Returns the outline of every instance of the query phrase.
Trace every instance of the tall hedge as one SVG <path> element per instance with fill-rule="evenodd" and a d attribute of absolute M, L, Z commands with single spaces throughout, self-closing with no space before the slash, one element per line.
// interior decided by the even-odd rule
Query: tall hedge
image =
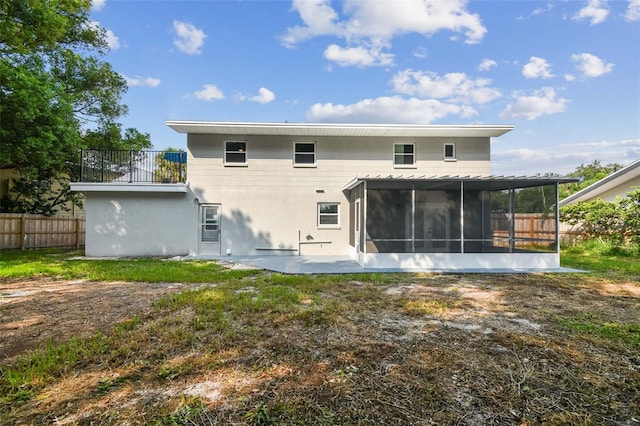
<path fill-rule="evenodd" d="M 582 202 L 562 207 L 560 211 L 560 220 L 575 227 L 584 239 L 603 238 L 620 243 L 640 243 L 640 189 L 628 194 L 627 198 L 619 198 L 614 202 L 608 202 L 598 199 L 586 202 Z"/>

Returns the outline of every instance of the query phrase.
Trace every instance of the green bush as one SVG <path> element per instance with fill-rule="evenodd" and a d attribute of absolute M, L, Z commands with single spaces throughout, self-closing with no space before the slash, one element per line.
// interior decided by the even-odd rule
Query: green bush
<path fill-rule="evenodd" d="M 586 202 L 579 202 L 575 204 L 562 207 L 560 211 L 560 220 L 573 226 L 577 226 L 582 238 L 588 240 L 597 238 L 611 241 L 617 244 L 640 243 L 640 189 L 628 194 L 628 198 L 619 199 L 614 202 L 608 202 L 598 199 Z"/>

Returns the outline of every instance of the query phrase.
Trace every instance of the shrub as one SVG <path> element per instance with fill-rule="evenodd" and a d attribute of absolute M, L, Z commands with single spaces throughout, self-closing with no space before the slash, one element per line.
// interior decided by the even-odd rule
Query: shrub
<path fill-rule="evenodd" d="M 610 240 L 619 244 L 630 243 L 640 243 L 640 189 L 628 194 L 628 198 L 618 199 L 614 202 L 608 202 L 598 199 L 586 202 L 579 202 L 573 205 L 565 206 L 560 209 L 560 220 L 577 228 L 583 239 L 589 239 L 598 238 Z"/>

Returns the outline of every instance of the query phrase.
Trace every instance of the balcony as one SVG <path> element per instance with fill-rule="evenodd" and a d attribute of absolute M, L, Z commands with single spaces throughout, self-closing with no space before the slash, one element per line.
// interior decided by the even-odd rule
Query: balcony
<path fill-rule="evenodd" d="M 186 152 L 182 151 L 152 150 L 139 151 L 127 150 L 103 150 L 81 149 L 80 176 L 79 181 L 71 184 L 71 190 L 85 192 L 89 191 L 160 192 L 186 192 Z"/>

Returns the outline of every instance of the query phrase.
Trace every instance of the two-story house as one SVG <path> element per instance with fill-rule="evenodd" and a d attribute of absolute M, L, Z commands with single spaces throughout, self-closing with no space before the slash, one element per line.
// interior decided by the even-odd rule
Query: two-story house
<path fill-rule="evenodd" d="M 557 185 L 567 179 L 544 177 L 499 177 L 491 175 L 490 140 L 514 129 L 509 125 L 393 125 L 166 121 L 170 128 L 187 135 L 187 182 L 165 183 L 125 181 L 74 183 L 72 189 L 85 192 L 87 223 L 86 255 L 91 256 L 192 255 L 209 256 L 269 255 L 296 256 L 348 255 L 365 268 L 438 269 L 559 268 L 557 208 Z M 519 235 L 514 219 L 520 209 L 518 193 L 528 188 L 540 188 L 543 194 L 556 194 L 534 213 L 545 215 L 547 232 L 541 235 Z"/>

